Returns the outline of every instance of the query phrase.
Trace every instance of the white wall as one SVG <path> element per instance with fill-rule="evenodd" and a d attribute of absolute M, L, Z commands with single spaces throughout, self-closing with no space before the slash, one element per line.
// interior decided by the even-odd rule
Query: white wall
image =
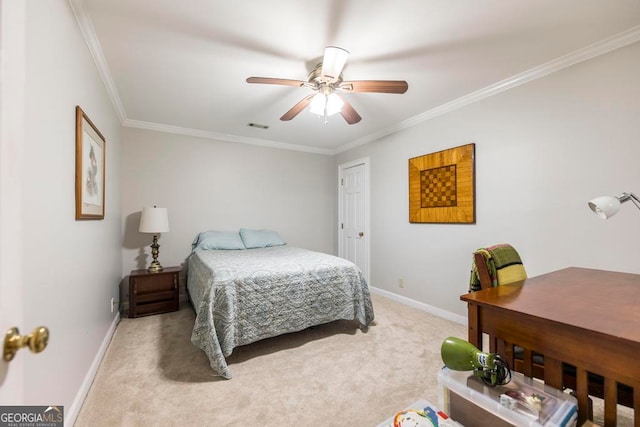
<path fill-rule="evenodd" d="M 211 230 L 237 230 L 241 227 L 275 229 L 289 244 L 329 253 L 333 253 L 336 172 L 332 158 L 325 155 L 306 153 L 234 143 L 125 127 L 123 153 L 123 180 L 125 184 L 123 198 L 124 230 L 123 275 L 128 275 L 132 269 L 147 268 L 151 259 L 149 246 L 153 236 L 137 232 L 142 207 L 155 205 L 168 208 L 171 231 L 160 236 L 160 261 L 163 266 L 182 265 L 191 250 L 191 243 L 199 231 Z"/>
<path fill-rule="evenodd" d="M 571 265 L 639 272 L 635 242 L 640 234 L 640 216 L 633 206 L 626 206 L 618 216 L 603 222 L 589 211 L 585 202 L 596 195 L 640 190 L 638 122 L 640 115 L 640 43 L 580 64 L 333 158 L 321 155 L 280 150 L 128 128 L 122 129 L 66 1 L 27 2 L 26 143 L 24 149 L 23 205 L 25 323 L 23 331 L 42 323 L 51 329 L 49 348 L 41 355 L 20 354 L 29 360 L 25 375 L 26 402 L 33 404 L 62 404 L 69 413 L 113 320 L 108 301 L 117 295 L 121 277 L 148 264 L 150 236 L 136 232 L 142 206 L 155 204 L 169 208 L 171 231 L 161 237 L 161 262 L 166 266 L 184 263 L 196 232 L 208 229 L 269 228 L 278 230 L 288 243 L 330 253 L 334 251 L 337 164 L 369 155 L 371 162 L 372 242 L 371 285 L 459 314 L 466 312 L 458 296 L 466 291 L 471 252 L 479 246 L 506 241 L 518 246 L 531 276 Z M 408 224 L 407 159 L 469 142 L 477 143 L 477 225 Z M 105 221 L 74 221 L 75 105 L 81 106 L 107 139 L 107 194 Z M 404 278 L 405 289 L 397 288 L 398 278 Z"/>
<path fill-rule="evenodd" d="M 466 306 L 458 299 L 467 289 L 472 251 L 479 247 L 502 242 L 512 243 L 523 257 L 529 277 L 569 266 L 580 266 L 640 273 L 637 242 L 640 235 L 640 212 L 630 203 L 614 218 L 603 222 L 587 208 L 587 201 L 599 195 L 610 195 L 633 191 L 640 193 L 640 42 L 571 67 L 366 145 L 338 155 L 336 165 L 365 155 L 371 157 L 371 285 L 461 315 L 466 314 Z M 408 220 L 408 158 L 476 142 L 477 225 L 410 224 Z M 405 289 L 398 288 L 398 278 L 404 278 Z"/>
<path fill-rule="evenodd" d="M 23 206 L 24 274 L 24 300 L 25 324 L 19 327 L 24 333 L 39 325 L 47 325 L 52 333 L 48 347 L 41 355 L 33 355 L 24 350 L 17 356 L 28 359 L 25 371 L 25 403 L 37 405 L 63 404 L 67 416 L 116 315 L 110 311 L 110 299 L 118 296 L 118 285 L 121 278 L 121 127 L 68 3 L 64 0 L 27 2 L 26 80 L 25 97 L 26 121 L 22 187 Z M 75 221 L 75 108 L 79 104 L 106 138 L 106 206 L 105 219 L 101 221 Z"/>

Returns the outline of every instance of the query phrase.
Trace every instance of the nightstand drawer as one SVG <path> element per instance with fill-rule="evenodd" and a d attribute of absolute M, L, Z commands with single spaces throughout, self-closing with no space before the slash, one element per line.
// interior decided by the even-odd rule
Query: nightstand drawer
<path fill-rule="evenodd" d="M 145 270 L 135 270 L 131 272 L 129 279 L 129 317 L 132 318 L 146 315 L 162 313 L 179 310 L 179 295 L 178 291 L 180 267 L 169 267 L 160 272 L 151 273 Z"/>
<path fill-rule="evenodd" d="M 137 305 L 136 310 L 136 317 L 153 314 L 165 313 L 177 310 L 173 301 L 164 301 L 152 303 L 145 304 L 141 304 Z"/>
<path fill-rule="evenodd" d="M 132 279 L 135 283 L 135 287 L 139 295 L 155 292 L 170 291 L 177 287 L 177 277 L 173 274 L 152 273 L 154 275 L 149 275 L 132 277 Z"/>
<path fill-rule="evenodd" d="M 147 303 L 165 301 L 174 299 L 175 293 L 172 291 L 168 291 L 166 292 L 162 292 L 142 294 L 139 293 L 137 296 L 137 301 L 138 305 Z"/>

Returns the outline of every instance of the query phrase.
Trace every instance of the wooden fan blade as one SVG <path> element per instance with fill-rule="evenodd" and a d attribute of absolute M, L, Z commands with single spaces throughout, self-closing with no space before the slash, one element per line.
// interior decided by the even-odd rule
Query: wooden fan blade
<path fill-rule="evenodd" d="M 283 121 L 288 121 L 292 119 L 296 116 L 309 105 L 311 98 L 316 94 L 311 94 L 300 101 L 295 105 L 279 119 Z"/>
<path fill-rule="evenodd" d="M 248 83 L 269 84 L 284 85 L 300 87 L 303 86 L 306 82 L 298 80 L 286 79 L 277 78 L 259 77 L 250 77 L 246 79 L 247 84 Z"/>
<path fill-rule="evenodd" d="M 405 81 L 369 80 L 364 80 L 362 81 L 346 81 L 340 84 L 340 89 L 349 92 L 364 92 L 387 93 L 404 94 L 408 88 L 408 83 Z"/>
<path fill-rule="evenodd" d="M 343 98 L 345 97 L 340 97 L 344 103 L 340 113 L 349 125 L 357 123 L 361 120 L 361 117 L 356 111 L 350 103 Z"/>

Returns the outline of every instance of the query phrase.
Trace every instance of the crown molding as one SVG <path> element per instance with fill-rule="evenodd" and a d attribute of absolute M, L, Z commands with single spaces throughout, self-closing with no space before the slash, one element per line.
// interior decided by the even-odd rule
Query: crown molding
<path fill-rule="evenodd" d="M 120 122 L 123 124 L 126 119 L 126 114 L 114 83 L 100 44 L 95 32 L 93 25 L 85 6 L 84 0 L 68 0 L 81 32 L 95 63 L 101 78 L 113 105 Z"/>
<path fill-rule="evenodd" d="M 389 135 L 414 126 L 418 124 L 484 99 L 574 65 L 623 47 L 636 42 L 640 41 L 640 24 L 623 32 L 567 54 L 518 74 L 439 106 L 392 126 L 353 141 L 337 148 L 331 153 L 335 155 L 374 141 Z"/>
<path fill-rule="evenodd" d="M 80 29 L 118 116 L 123 126 L 198 137 L 215 140 L 226 141 L 327 155 L 336 155 L 417 125 L 426 121 L 550 74 L 633 43 L 640 41 L 640 24 L 625 31 L 530 69 L 444 104 L 391 126 L 335 148 L 327 149 L 280 142 L 180 127 L 150 122 L 128 119 L 112 78 L 94 29 L 83 0 L 68 0 Z"/>
<path fill-rule="evenodd" d="M 243 137 L 234 135 L 181 127 L 143 121 L 135 120 L 125 119 L 123 126 L 142 129 L 182 135 L 191 136 L 220 141 L 227 142 L 234 142 L 252 145 L 274 148 L 328 155 L 333 155 L 332 150 L 274 141 L 255 138 Z"/>

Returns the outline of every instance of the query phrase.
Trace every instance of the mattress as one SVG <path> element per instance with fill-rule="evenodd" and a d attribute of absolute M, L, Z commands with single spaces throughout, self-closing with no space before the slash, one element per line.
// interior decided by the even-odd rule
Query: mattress
<path fill-rule="evenodd" d="M 274 336 L 302 330 L 309 327 L 341 319 L 358 319 L 361 330 L 365 331 L 375 317 L 367 283 L 358 267 L 350 261 L 330 255 L 286 245 L 272 247 L 240 250 L 207 250 L 197 249 L 188 257 L 188 272 L 187 287 L 196 315 L 191 341 L 205 352 L 214 371 L 221 376 L 230 379 L 232 375 L 225 358 L 229 356 L 236 347 Z"/>

